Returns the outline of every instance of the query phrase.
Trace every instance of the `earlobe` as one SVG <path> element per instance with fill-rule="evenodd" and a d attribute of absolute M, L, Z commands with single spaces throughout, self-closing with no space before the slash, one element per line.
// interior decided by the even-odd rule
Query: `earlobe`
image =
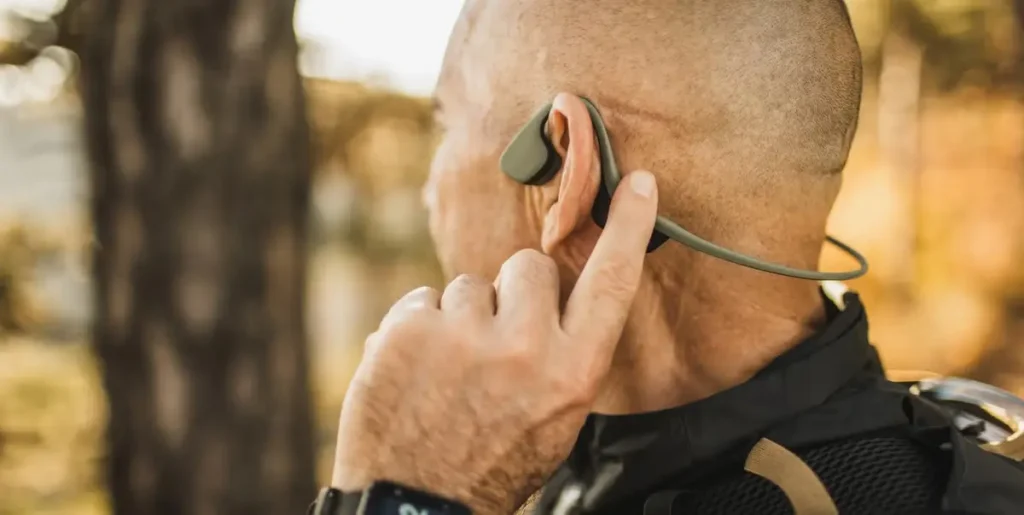
<path fill-rule="evenodd" d="M 592 121 L 588 110 L 582 100 L 574 95 L 562 93 L 555 98 L 545 129 L 550 140 L 563 159 L 563 165 L 557 177 L 559 181 L 558 196 L 545 215 L 542 243 L 543 250 L 549 254 L 561 244 L 575 231 L 591 222 L 590 214 L 600 183 L 599 159 Z"/>

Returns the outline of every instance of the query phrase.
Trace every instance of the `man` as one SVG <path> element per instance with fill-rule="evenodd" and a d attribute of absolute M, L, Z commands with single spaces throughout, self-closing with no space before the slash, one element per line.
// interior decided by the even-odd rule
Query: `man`
<path fill-rule="evenodd" d="M 670 242 L 643 257 L 655 210 L 721 246 L 794 267 L 815 268 L 857 121 L 861 87 L 861 56 L 841 0 L 587 0 L 468 1 L 454 30 L 437 90 L 438 122 L 445 132 L 424 192 L 442 265 L 453 281 L 443 293 L 422 288 L 399 301 L 367 343 L 367 354 L 343 408 L 333 486 L 356 493 L 383 479 L 469 506 L 475 513 L 508 513 L 546 481 L 535 508 L 542 513 L 658 514 L 683 513 L 837 513 L 1024 513 L 1024 473 L 1014 461 L 982 449 L 957 431 L 945 412 L 887 380 L 867 339 L 866 315 L 855 294 L 829 300 L 816 283 L 752 271 Z M 498 172 L 498 156 L 535 109 L 555 99 L 544 130 L 563 160 L 555 179 L 541 186 L 522 186 Z M 617 188 L 604 232 L 590 218 L 602 179 L 592 119 L 580 95 L 594 101 L 607 122 L 620 167 L 636 171 Z"/>

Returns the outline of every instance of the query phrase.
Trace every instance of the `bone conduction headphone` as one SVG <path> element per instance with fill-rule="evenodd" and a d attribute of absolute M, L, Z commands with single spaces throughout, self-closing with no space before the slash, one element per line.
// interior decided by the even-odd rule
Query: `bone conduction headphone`
<path fill-rule="evenodd" d="M 844 281 L 862 276 L 869 270 L 866 258 L 848 245 L 830 236 L 826 236 L 826 240 L 859 262 L 859 269 L 842 272 L 824 272 L 797 269 L 774 263 L 768 262 L 721 247 L 689 232 L 676 223 L 659 215 L 646 252 L 652 252 L 668 239 L 672 239 L 695 250 L 732 263 L 769 273 L 802 279 L 821 281 Z M 537 112 L 515 137 L 502 154 L 500 164 L 502 171 L 512 179 L 524 185 L 540 186 L 553 179 L 562 166 L 562 159 L 544 129 L 553 104 L 549 103 Z M 592 216 L 597 225 L 603 228 L 607 219 L 612 194 L 619 185 L 621 176 L 616 164 L 607 129 L 595 105 L 583 97 L 594 127 L 599 149 L 603 188 L 599 188 L 598 196 L 595 200 Z"/>

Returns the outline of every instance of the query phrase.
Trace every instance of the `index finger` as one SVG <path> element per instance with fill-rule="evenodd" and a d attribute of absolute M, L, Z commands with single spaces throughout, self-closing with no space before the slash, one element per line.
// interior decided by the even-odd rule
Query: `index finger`
<path fill-rule="evenodd" d="M 657 216 L 657 189 L 653 175 L 646 171 L 637 171 L 626 175 L 614 193 L 606 225 L 567 302 L 562 321 L 562 330 L 574 340 L 579 339 L 582 344 L 606 349 L 609 358 L 622 331 L 640 280 L 644 259 Z"/>

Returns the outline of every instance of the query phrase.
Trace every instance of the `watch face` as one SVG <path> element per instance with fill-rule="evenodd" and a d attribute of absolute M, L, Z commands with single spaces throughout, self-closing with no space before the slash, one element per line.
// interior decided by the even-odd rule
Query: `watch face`
<path fill-rule="evenodd" d="M 471 515 L 470 511 L 464 506 L 456 502 L 445 500 L 427 493 L 414 490 L 396 484 L 385 482 L 376 482 L 370 488 L 367 497 L 364 515 Z"/>

